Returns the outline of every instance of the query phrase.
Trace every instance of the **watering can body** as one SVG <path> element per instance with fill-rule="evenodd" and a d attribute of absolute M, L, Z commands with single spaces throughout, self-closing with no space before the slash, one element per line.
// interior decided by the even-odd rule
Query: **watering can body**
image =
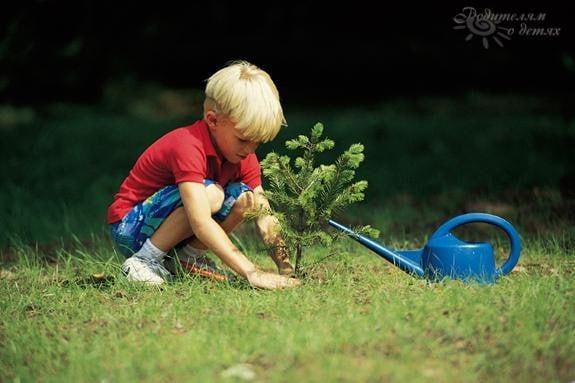
<path fill-rule="evenodd" d="M 482 213 L 470 213 L 453 218 L 441 225 L 431 237 L 423 249 L 417 250 L 402 250 L 398 251 L 390 249 L 365 236 L 359 235 L 348 228 L 330 219 L 329 224 L 346 233 L 359 242 L 401 269 L 411 274 L 433 280 L 448 278 L 489 284 L 494 283 L 499 276 L 509 273 L 517 263 L 520 255 L 520 245 L 519 236 L 511 224 L 502 218 L 493 215 Z M 511 249 L 508 259 L 500 268 L 496 267 L 493 247 L 488 243 L 472 243 L 463 241 L 454 236 L 450 231 L 457 227 L 471 222 L 481 222 L 495 225 L 504 230 L 510 239 Z"/>

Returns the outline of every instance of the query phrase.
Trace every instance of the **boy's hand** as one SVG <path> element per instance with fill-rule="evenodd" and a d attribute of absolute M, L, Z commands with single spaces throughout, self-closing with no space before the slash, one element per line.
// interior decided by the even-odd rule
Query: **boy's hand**
<path fill-rule="evenodd" d="M 247 278 L 250 284 L 254 287 L 269 289 L 279 289 L 299 286 L 302 283 L 298 279 L 261 271 L 259 270 L 254 270 L 247 273 Z"/>

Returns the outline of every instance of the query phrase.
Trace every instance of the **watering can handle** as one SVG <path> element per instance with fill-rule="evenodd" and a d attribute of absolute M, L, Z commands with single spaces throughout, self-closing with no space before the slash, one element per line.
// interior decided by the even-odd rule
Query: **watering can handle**
<path fill-rule="evenodd" d="M 505 231 L 510 241 L 511 247 L 510 253 L 508 258 L 504 264 L 496 270 L 496 277 L 508 274 L 514 267 L 517 263 L 519 259 L 521 248 L 519 236 L 517 232 L 509 222 L 502 218 L 494 215 L 483 213 L 468 213 L 453 218 L 441 225 L 433 234 L 430 239 L 438 238 L 447 234 L 456 228 L 462 225 L 475 222 L 486 223 L 497 226 Z"/>

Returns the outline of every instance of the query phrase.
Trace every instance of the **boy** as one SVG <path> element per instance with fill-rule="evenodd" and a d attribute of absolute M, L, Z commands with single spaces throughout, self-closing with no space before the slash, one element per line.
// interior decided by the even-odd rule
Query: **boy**
<path fill-rule="evenodd" d="M 123 273 L 130 280 L 154 284 L 162 283 L 171 276 L 162 263 L 167 252 L 176 247 L 183 266 L 189 271 L 225 278 L 205 256 L 205 249 L 210 249 L 228 266 L 255 287 L 274 289 L 299 285 L 299 280 L 286 276 L 293 272 L 282 240 L 278 234 L 278 220 L 272 216 L 258 217 L 256 224 L 263 241 L 274 250 L 270 253 L 281 274 L 263 273 L 235 247 L 227 235 L 242 221 L 246 212 L 258 206 L 269 207 L 261 185 L 261 172 L 255 151 L 259 144 L 274 139 L 285 121 L 277 90 L 268 73 L 247 62 L 240 61 L 223 68 L 210 77 L 206 85 L 203 118 L 192 125 L 173 130 L 154 142 L 139 158 L 120 188 L 108 210 L 108 221 L 113 239 L 120 251 L 129 257 L 122 266 Z"/>

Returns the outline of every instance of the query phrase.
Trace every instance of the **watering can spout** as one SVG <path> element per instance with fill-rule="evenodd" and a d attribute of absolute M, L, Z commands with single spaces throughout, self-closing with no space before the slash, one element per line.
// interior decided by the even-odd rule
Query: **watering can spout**
<path fill-rule="evenodd" d="M 424 272 L 421 261 L 422 255 L 422 250 L 400 251 L 395 251 L 380 244 L 368 237 L 357 233 L 347 227 L 332 220 L 328 220 L 329 225 L 347 234 L 352 238 L 396 266 L 408 273 L 417 275 L 421 277 L 424 276 Z"/>

